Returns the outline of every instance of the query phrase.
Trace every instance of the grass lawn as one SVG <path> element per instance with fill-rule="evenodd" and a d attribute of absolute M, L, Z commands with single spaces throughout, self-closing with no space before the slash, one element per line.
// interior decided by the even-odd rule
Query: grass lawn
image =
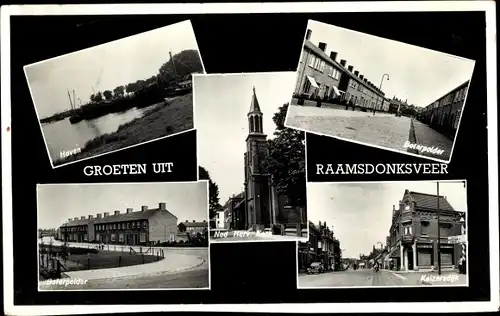
<path fill-rule="evenodd" d="M 162 259 L 152 255 L 130 254 L 126 252 L 102 251 L 96 254 L 88 254 L 69 255 L 66 266 L 69 272 L 70 271 L 92 269 L 102 269 L 122 267 L 154 262 Z M 70 264 L 72 263 L 78 263 L 76 264 Z"/>
<path fill-rule="evenodd" d="M 153 110 L 148 112 L 142 117 L 136 119 L 119 127 L 116 132 L 109 134 L 105 134 L 90 141 L 85 145 L 81 152 L 60 160 L 54 163 L 58 165 L 86 158 L 135 145 L 152 140 L 185 131 L 194 128 L 193 115 L 193 100 L 192 93 L 177 97 L 163 105 L 159 104 Z"/>

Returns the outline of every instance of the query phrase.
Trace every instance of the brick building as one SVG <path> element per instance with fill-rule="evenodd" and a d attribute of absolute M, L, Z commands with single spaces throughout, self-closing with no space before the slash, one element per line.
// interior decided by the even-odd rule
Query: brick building
<path fill-rule="evenodd" d="M 134 212 L 132 208 L 128 208 L 124 214 L 117 210 L 111 215 L 107 212 L 98 215 L 94 218 L 93 215 L 83 216 L 79 218 L 70 219 L 60 227 L 61 239 L 71 242 L 98 242 L 108 244 L 141 245 L 145 245 L 158 242 L 173 241 L 176 239 L 177 229 L 177 217 L 167 210 L 165 203 L 159 203 L 158 208 L 150 209 L 146 206 L 142 206 L 140 211 Z"/>
<path fill-rule="evenodd" d="M 342 100 L 353 104 L 364 109 L 373 109 L 382 110 L 384 107 L 384 93 L 373 83 L 351 65 L 346 65 L 347 61 L 343 59 L 337 62 L 337 57 L 338 53 L 333 51 L 328 55 L 326 52 L 327 44 L 320 42 L 317 46 L 310 41 L 312 31 L 308 29 L 302 52 L 298 68 L 298 74 L 294 94 L 295 97 L 314 99 L 318 96 L 325 101 L 333 102 Z"/>
<path fill-rule="evenodd" d="M 327 270 L 339 270 L 341 263 L 341 252 L 339 240 L 335 238 L 332 230 L 328 228 L 326 222 L 320 223 L 316 225 L 309 220 L 309 240 L 306 242 L 298 242 L 298 263 L 299 271 L 305 271 L 312 262 L 322 262 Z"/>
<path fill-rule="evenodd" d="M 181 232 L 185 232 L 190 234 L 191 235 L 195 235 L 199 233 L 203 234 L 208 228 L 208 224 L 206 220 L 204 220 L 201 222 L 193 220 L 191 222 L 187 220 L 184 222 L 182 222 L 178 224 L 178 230 Z"/>
<path fill-rule="evenodd" d="M 460 85 L 424 108 L 418 115 L 418 120 L 430 126 L 436 130 L 453 139 L 454 139 L 458 126 L 461 114 L 464 104 L 469 84 L 469 80 Z"/>
<path fill-rule="evenodd" d="M 438 266 L 438 224 L 437 219 L 438 199 L 437 195 L 427 194 L 406 190 L 398 208 L 393 206 L 392 224 L 390 228 L 390 251 L 388 257 L 393 260 L 398 270 L 424 270 Z M 440 252 L 442 268 L 454 268 L 461 255 L 461 245 L 449 243 L 448 237 L 461 235 L 462 225 L 460 220 L 464 213 L 457 211 L 450 205 L 445 196 L 439 196 L 440 232 Z"/>
<path fill-rule="evenodd" d="M 249 127 L 249 132 L 246 140 L 247 150 L 244 155 L 244 162 L 243 169 L 245 176 L 244 191 L 230 198 L 224 206 L 229 222 L 230 229 L 236 230 L 271 231 L 274 235 L 279 233 L 301 237 L 303 233 L 305 238 L 307 229 L 306 210 L 305 206 L 294 205 L 285 194 L 278 194 L 271 181 L 271 176 L 263 168 L 262 163 L 269 153 L 268 148 L 267 135 L 264 134 L 263 123 L 263 116 L 254 88 L 249 112 L 247 115 Z"/>

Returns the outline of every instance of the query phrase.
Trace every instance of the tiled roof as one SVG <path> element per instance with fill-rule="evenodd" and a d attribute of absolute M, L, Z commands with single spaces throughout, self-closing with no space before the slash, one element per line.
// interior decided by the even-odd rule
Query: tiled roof
<path fill-rule="evenodd" d="M 73 221 L 67 222 L 61 226 L 69 227 L 82 225 L 86 225 L 91 223 L 94 224 L 111 223 L 129 221 L 133 220 L 137 220 L 148 219 L 154 215 L 159 212 L 167 212 L 176 218 L 178 218 L 167 210 L 153 209 L 149 209 L 144 211 L 139 211 L 127 213 L 124 213 L 116 215 L 109 215 L 105 217 Z"/>
<path fill-rule="evenodd" d="M 426 209 L 437 210 L 437 195 L 428 194 L 410 191 L 409 194 L 412 200 L 416 203 L 416 207 Z M 444 196 L 439 196 L 439 209 L 447 211 L 456 211 L 449 203 Z"/>
<path fill-rule="evenodd" d="M 367 88 L 378 94 L 380 94 L 381 93 L 370 86 L 369 87 L 366 83 L 353 73 L 349 71 L 346 67 L 344 67 L 339 63 L 330 58 L 327 54 L 318 47 L 308 40 L 305 40 L 304 46 L 312 50 L 315 54 L 320 56 L 323 59 L 329 63 L 340 69 L 346 73 L 352 78 Z"/>
<path fill-rule="evenodd" d="M 253 94 L 250 108 L 249 113 L 256 112 L 261 112 L 258 100 L 256 95 L 255 88 L 254 86 L 253 88 Z"/>
<path fill-rule="evenodd" d="M 206 222 L 183 222 L 178 224 L 182 224 L 187 227 L 204 227 L 208 225 L 208 223 Z"/>

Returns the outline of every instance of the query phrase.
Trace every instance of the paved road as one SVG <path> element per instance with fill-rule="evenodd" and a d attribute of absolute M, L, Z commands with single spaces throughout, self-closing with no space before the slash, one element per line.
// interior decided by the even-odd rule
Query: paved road
<path fill-rule="evenodd" d="M 381 113 L 376 114 L 358 111 L 349 111 L 338 109 L 295 106 L 291 105 L 289 111 L 286 122 L 287 126 L 321 134 L 359 142 L 370 145 L 393 149 L 399 151 L 406 152 L 404 145 L 409 137 L 411 119 L 404 117 L 397 117 L 391 114 Z"/>
<path fill-rule="evenodd" d="M 299 288 L 318 287 L 354 287 L 387 286 L 391 287 L 396 286 L 415 286 L 422 285 L 418 274 L 407 274 L 403 275 L 387 271 L 383 271 L 375 272 L 370 269 L 361 269 L 359 270 L 350 270 L 339 272 L 334 272 L 317 275 L 300 275 L 298 279 Z"/>

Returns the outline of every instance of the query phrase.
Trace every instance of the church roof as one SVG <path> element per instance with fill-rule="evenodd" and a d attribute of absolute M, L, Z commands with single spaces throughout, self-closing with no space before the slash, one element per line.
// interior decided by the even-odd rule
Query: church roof
<path fill-rule="evenodd" d="M 254 86 L 253 88 L 253 94 L 250 108 L 249 113 L 256 112 L 261 112 L 258 100 L 256 95 L 255 88 Z"/>
<path fill-rule="evenodd" d="M 408 193 L 415 203 L 417 208 L 429 209 L 433 210 L 437 210 L 437 195 L 422 193 L 418 192 L 410 191 Z M 439 206 L 440 210 L 447 211 L 456 211 L 449 203 L 445 197 L 440 195 L 439 198 Z"/>

